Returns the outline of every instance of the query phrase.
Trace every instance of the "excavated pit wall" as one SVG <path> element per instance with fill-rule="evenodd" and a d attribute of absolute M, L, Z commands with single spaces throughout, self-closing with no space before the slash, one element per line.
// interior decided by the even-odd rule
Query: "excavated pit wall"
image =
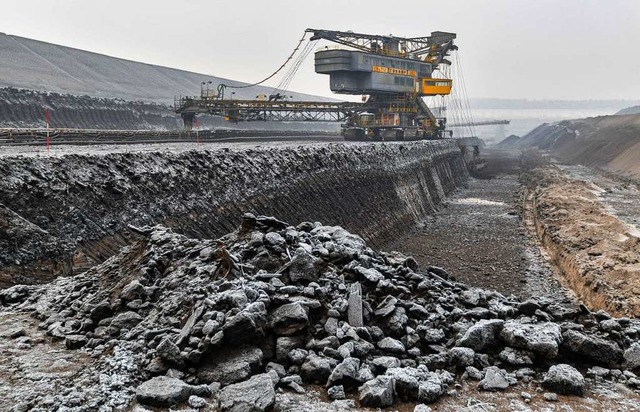
<path fill-rule="evenodd" d="M 47 281 L 55 276 L 78 272 L 110 257 L 131 240 L 128 225 L 141 226 L 162 223 L 187 236 L 202 238 L 215 238 L 234 230 L 244 212 L 271 215 L 290 221 L 317 220 L 341 226 L 361 235 L 375 246 L 385 244 L 413 226 L 416 221 L 433 212 L 444 197 L 466 182 L 468 174 L 464 159 L 457 144 L 453 141 L 287 146 L 238 150 L 195 150 L 176 152 L 125 153 L 102 155 L 70 155 L 57 158 L 37 158 L 15 157 L 0 158 L 0 204 L 0 272 L 0 286 Z"/>

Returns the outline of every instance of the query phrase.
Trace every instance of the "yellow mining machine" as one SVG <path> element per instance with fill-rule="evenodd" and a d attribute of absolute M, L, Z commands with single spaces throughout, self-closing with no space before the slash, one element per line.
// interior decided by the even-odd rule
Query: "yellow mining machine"
<path fill-rule="evenodd" d="M 451 93 L 452 79 L 435 76 L 440 66 L 452 64 L 447 58 L 451 51 L 458 49 L 453 42 L 456 37 L 455 33 L 433 32 L 430 36 L 409 38 L 381 35 L 375 35 L 318 29 L 307 29 L 300 43 L 310 34 L 309 43 L 323 39 L 349 48 L 343 49 L 326 47 L 315 52 L 315 72 L 329 75 L 331 91 L 341 94 L 363 95 L 363 102 L 321 102 L 283 101 L 277 92 L 268 99 L 240 100 L 225 99 L 224 90 L 232 86 L 219 85 L 217 95 L 203 94 L 199 97 L 181 97 L 176 99 L 176 112 L 182 115 L 186 127 L 190 128 L 196 114 L 205 113 L 224 116 L 235 121 L 268 120 L 293 121 L 343 121 L 342 133 L 346 140 L 381 140 L 436 139 L 445 137 L 446 118 L 435 116 L 422 98 L 426 96 L 447 95 Z M 278 71 L 259 83 L 235 87 L 249 87 L 262 83 L 275 75 L 292 58 L 293 53 Z"/>

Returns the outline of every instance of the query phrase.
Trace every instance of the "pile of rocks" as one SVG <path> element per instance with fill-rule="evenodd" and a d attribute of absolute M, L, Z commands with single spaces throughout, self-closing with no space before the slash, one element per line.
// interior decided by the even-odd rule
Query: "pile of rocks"
<path fill-rule="evenodd" d="M 472 288 L 452 280 L 442 268 L 430 267 L 421 273 L 414 259 L 395 253 L 380 253 L 368 248 L 363 240 L 341 228 L 306 222 L 294 227 L 274 218 L 245 214 L 239 230 L 216 241 L 188 239 L 162 227 L 134 229 L 142 239 L 99 266 L 77 276 L 59 279 L 49 285 L 11 288 L 0 293 L 0 302 L 12 309 L 32 310 L 49 335 L 64 340 L 68 349 L 82 349 L 97 358 L 96 372 L 83 383 L 85 406 L 123 406 L 135 398 L 142 404 L 168 406 L 187 401 L 193 409 L 216 403 L 222 410 L 268 410 L 274 406 L 276 390 L 305 391 L 304 384 L 314 383 L 326 386 L 329 397 L 340 402 L 354 394 L 361 406 L 385 407 L 399 401 L 431 403 L 451 392 L 457 380 L 477 380 L 479 390 L 503 390 L 521 381 L 539 380 L 546 389 L 559 393 L 583 394 L 586 381 L 579 369 L 594 375 L 612 378 L 636 387 L 640 381 L 632 371 L 640 367 L 639 321 L 626 318 L 614 319 L 603 312 L 590 313 L 585 307 L 566 307 L 542 300 L 522 301 L 493 292 Z"/>

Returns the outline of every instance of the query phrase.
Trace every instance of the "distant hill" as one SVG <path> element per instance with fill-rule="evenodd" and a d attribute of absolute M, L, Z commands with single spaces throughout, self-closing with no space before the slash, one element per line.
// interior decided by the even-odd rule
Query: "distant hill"
<path fill-rule="evenodd" d="M 499 142 L 497 145 L 503 147 L 517 147 L 520 141 L 520 136 L 515 135 L 511 135 Z"/>
<path fill-rule="evenodd" d="M 8 87 L 75 95 L 86 95 L 103 98 L 117 98 L 132 101 L 142 101 L 166 104 L 173 104 L 175 95 L 196 95 L 200 93 L 201 82 L 211 80 L 215 86 L 222 82 L 229 85 L 246 84 L 233 80 L 160 66 L 132 61 L 16 36 L 0 33 L 0 87 Z M 270 94 L 274 88 L 259 86 L 235 90 L 235 98 L 244 99 L 254 98 L 259 94 Z M 287 92 L 297 100 L 306 100 L 327 101 L 332 99 L 293 92 Z"/>
<path fill-rule="evenodd" d="M 614 114 L 617 115 L 623 115 L 640 114 L 640 106 L 632 106 L 634 107 L 629 107 L 621 110 Z"/>
<path fill-rule="evenodd" d="M 622 172 L 631 177 L 640 178 L 640 114 L 621 116 L 604 116 L 582 119 L 562 121 L 558 123 L 541 125 L 514 143 L 518 147 L 536 147 L 549 151 L 562 160 L 594 167 L 601 167 L 608 168 Z"/>

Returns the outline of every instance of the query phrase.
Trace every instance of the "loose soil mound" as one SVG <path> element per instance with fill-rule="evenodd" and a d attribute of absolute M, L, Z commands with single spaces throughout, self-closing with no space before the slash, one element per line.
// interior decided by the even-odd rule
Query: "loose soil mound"
<path fill-rule="evenodd" d="M 619 219 L 608 212 L 596 196 L 596 187 L 589 183 L 566 178 L 556 168 L 547 168 L 530 177 L 531 187 L 535 186 L 534 201 L 534 210 L 538 234 L 547 250 L 563 272 L 570 286 L 587 305 L 595 309 L 605 309 L 616 314 L 636 316 L 640 315 L 640 238 L 630 232 L 629 227 Z"/>

